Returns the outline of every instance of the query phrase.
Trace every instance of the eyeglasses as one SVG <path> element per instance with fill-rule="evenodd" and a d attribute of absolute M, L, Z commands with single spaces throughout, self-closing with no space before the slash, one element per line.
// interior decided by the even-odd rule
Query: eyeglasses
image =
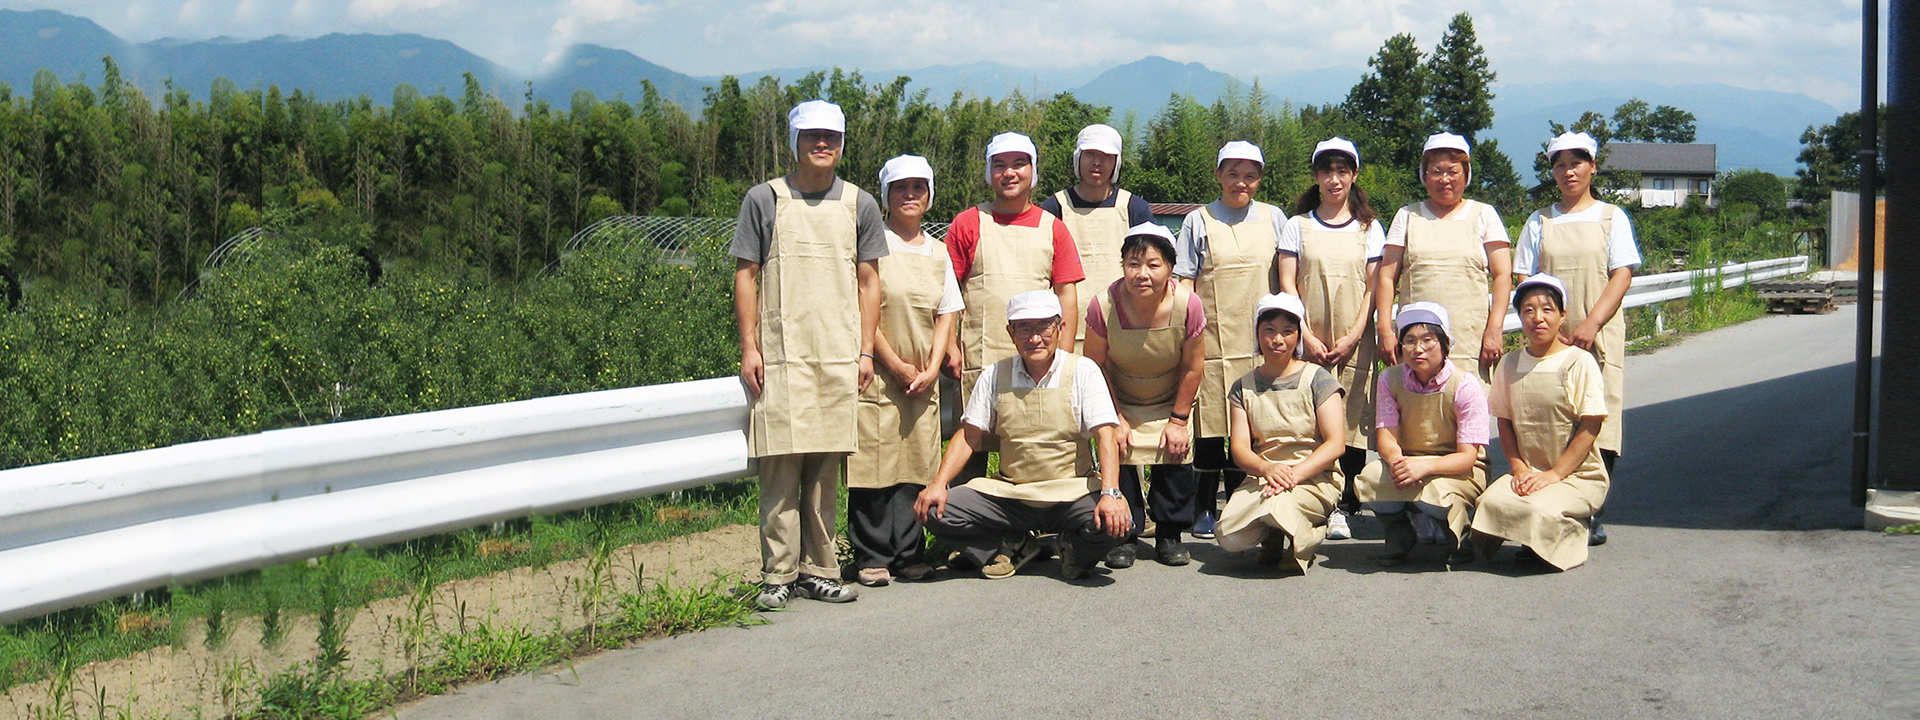
<path fill-rule="evenodd" d="M 1401 338 L 1399 345 L 1403 348 L 1414 350 L 1422 348 L 1438 348 L 1441 344 L 1440 339 L 1436 336 L 1429 335 L 1417 337 L 1412 336 Z"/>
<path fill-rule="evenodd" d="M 1427 170 L 1424 174 L 1426 178 L 1437 180 L 1450 180 L 1457 179 L 1463 176 L 1462 172 L 1458 170 L 1439 171 L 1431 170 Z"/>
<path fill-rule="evenodd" d="M 1018 323 L 1010 325 L 1015 337 L 1031 337 L 1049 333 L 1054 330 L 1060 321 L 1056 320 L 1041 324 Z"/>

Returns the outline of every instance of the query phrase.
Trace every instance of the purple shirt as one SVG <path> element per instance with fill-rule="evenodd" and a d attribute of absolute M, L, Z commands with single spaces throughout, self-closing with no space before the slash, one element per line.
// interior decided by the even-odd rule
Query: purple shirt
<path fill-rule="evenodd" d="M 1490 415 L 1486 392 L 1477 378 L 1469 378 L 1456 387 L 1454 403 L 1457 444 L 1487 446 L 1490 438 Z M 1398 406 L 1390 390 L 1390 373 L 1383 372 L 1378 380 L 1375 412 L 1377 428 L 1398 427 L 1400 423 Z M 1431 384 L 1422 384 L 1409 368 L 1403 374 L 1403 387 L 1408 391 L 1420 394 L 1430 394 L 1441 391 L 1456 369 L 1449 360 L 1443 366 Z"/>

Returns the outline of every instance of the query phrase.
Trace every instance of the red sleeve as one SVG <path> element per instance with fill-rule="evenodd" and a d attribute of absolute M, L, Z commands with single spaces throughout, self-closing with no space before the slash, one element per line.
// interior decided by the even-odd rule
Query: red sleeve
<path fill-rule="evenodd" d="M 980 219 L 978 209 L 971 207 L 960 212 L 951 223 L 944 241 L 950 256 L 951 265 L 956 277 L 964 287 L 965 281 L 971 268 L 979 235 L 979 225 Z"/>
<path fill-rule="evenodd" d="M 1083 270 L 1077 246 L 1065 223 L 1048 215 L 1047 218 L 1053 222 L 1053 257 L 1052 280 L 1054 284 L 1076 283 L 1085 280 L 1086 276 Z"/>

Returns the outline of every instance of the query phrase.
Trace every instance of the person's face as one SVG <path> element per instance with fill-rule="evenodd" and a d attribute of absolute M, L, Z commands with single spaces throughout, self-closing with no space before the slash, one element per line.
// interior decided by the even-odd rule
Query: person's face
<path fill-rule="evenodd" d="M 1079 153 L 1078 176 L 1081 182 L 1094 187 L 1103 187 L 1113 183 L 1113 172 L 1117 164 L 1117 156 L 1097 150 L 1084 150 Z"/>
<path fill-rule="evenodd" d="M 1578 198 L 1588 193 L 1596 168 L 1592 162 L 1582 158 L 1572 151 L 1561 151 L 1555 155 L 1551 173 L 1564 198 Z"/>
<path fill-rule="evenodd" d="M 1557 336 L 1564 321 L 1564 312 L 1555 305 L 1550 292 L 1534 292 L 1528 294 L 1522 301 L 1517 312 L 1522 322 L 1522 328 L 1529 340 L 1530 344 L 1539 345 L 1549 343 Z"/>
<path fill-rule="evenodd" d="M 927 212 L 930 195 L 928 182 L 923 178 L 906 178 L 892 182 L 888 186 L 886 199 L 889 213 L 894 216 L 917 222 Z"/>
<path fill-rule="evenodd" d="M 1423 183 L 1431 200 L 1441 205 L 1448 206 L 1456 204 L 1462 199 L 1466 180 L 1466 167 L 1462 162 L 1446 159 L 1435 159 L 1427 163 L 1423 172 Z"/>
<path fill-rule="evenodd" d="M 1400 351 L 1407 364 L 1419 375 L 1430 378 L 1439 371 L 1446 359 L 1446 353 L 1438 334 L 1425 325 L 1417 325 L 1408 329 L 1400 338 Z"/>
<path fill-rule="evenodd" d="M 801 162 L 816 169 L 831 170 L 836 166 L 841 154 L 844 134 L 836 131 L 819 129 L 805 129 L 798 133 L 797 148 L 801 156 Z"/>
<path fill-rule="evenodd" d="M 1024 360 L 1035 362 L 1048 360 L 1055 347 L 1058 329 L 1061 324 L 1059 317 L 1044 319 L 1030 319 L 1011 321 L 1008 325 L 1008 331 L 1018 353 Z"/>
<path fill-rule="evenodd" d="M 1230 159 L 1217 168 L 1216 177 L 1220 185 L 1222 202 L 1229 207 L 1240 208 L 1249 205 L 1260 186 L 1263 170 L 1262 165 L 1249 160 L 1239 159 Z"/>
<path fill-rule="evenodd" d="M 1347 201 L 1347 192 L 1351 188 L 1355 173 L 1352 167 L 1344 162 L 1331 162 L 1328 170 L 1314 170 L 1314 179 L 1320 190 L 1322 203 L 1343 204 Z"/>
<path fill-rule="evenodd" d="M 1293 357 L 1300 338 L 1300 329 L 1297 321 L 1284 313 L 1279 313 L 1259 324 L 1257 329 L 1259 346 L 1265 358 L 1272 361 L 1284 361 Z"/>
<path fill-rule="evenodd" d="M 1146 296 L 1154 294 L 1167 285 L 1172 273 L 1171 263 L 1167 262 L 1158 249 L 1149 246 L 1122 258 L 1124 285 L 1125 290 L 1139 296 Z"/>
<path fill-rule="evenodd" d="M 999 199 L 1010 201 L 1029 198 L 1034 180 L 1034 168 L 1031 157 L 1023 152 L 1007 152 L 994 155 L 990 159 L 990 176 L 994 192 Z"/>

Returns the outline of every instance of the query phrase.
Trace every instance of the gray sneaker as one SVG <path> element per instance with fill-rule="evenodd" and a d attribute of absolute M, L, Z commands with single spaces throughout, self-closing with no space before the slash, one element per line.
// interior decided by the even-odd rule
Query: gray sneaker
<path fill-rule="evenodd" d="M 759 593 L 756 599 L 756 603 L 761 609 L 770 610 L 784 609 L 792 598 L 794 583 L 771 583 L 763 582 Z"/>
<path fill-rule="evenodd" d="M 841 603 L 853 601 L 858 597 L 858 589 L 833 579 L 803 574 L 798 581 L 793 584 L 794 592 L 800 596 L 831 603 Z"/>

